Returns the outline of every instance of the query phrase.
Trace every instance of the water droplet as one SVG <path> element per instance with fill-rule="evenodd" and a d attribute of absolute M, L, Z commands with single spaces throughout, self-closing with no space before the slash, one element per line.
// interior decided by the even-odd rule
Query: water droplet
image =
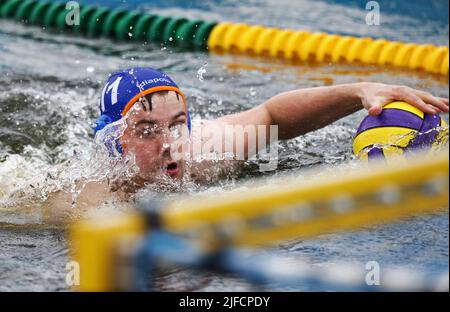
<path fill-rule="evenodd" d="M 130 32 L 129 31 L 128 35 L 131 39 L 133 36 L 134 35 Z"/>
<path fill-rule="evenodd" d="M 172 42 L 173 41 L 173 37 L 169 37 L 169 41 Z"/>
<path fill-rule="evenodd" d="M 91 66 L 88 66 L 86 69 L 86 70 L 88 73 L 92 73 L 95 72 L 95 68 Z"/>
<path fill-rule="evenodd" d="M 197 72 L 197 77 L 199 81 L 203 82 L 204 80 L 203 74 L 204 75 L 206 73 L 207 63 L 205 63 Z"/>

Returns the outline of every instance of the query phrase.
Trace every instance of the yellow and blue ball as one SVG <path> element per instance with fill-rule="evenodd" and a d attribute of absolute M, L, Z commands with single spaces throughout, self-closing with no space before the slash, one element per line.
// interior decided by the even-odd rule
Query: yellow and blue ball
<path fill-rule="evenodd" d="M 412 152 L 419 150 L 431 150 L 448 142 L 448 128 L 445 121 L 437 114 L 426 114 L 417 108 L 405 102 L 397 101 L 384 106 L 382 113 L 377 116 L 368 116 L 364 118 L 359 127 L 353 143 L 353 153 L 363 160 L 369 161 L 380 159 L 390 160 L 398 156 L 404 156 Z"/>

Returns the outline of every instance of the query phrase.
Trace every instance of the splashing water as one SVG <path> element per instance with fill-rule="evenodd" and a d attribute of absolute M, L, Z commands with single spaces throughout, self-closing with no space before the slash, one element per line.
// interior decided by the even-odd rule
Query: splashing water
<path fill-rule="evenodd" d="M 201 66 L 199 70 L 198 68 L 197 74 L 197 78 L 200 82 L 204 82 L 204 77 L 203 75 L 207 72 L 207 68 L 208 64 L 209 63 L 205 62 L 204 65 Z"/>

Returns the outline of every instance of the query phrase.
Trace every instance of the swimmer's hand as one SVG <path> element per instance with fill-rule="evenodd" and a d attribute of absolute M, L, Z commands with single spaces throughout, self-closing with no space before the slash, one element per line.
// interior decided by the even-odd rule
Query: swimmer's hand
<path fill-rule="evenodd" d="M 360 96 L 363 106 L 368 110 L 369 114 L 375 116 L 381 114 L 383 106 L 394 101 L 404 101 L 416 107 L 426 113 L 432 114 L 441 113 L 449 113 L 449 100 L 445 98 L 436 97 L 427 92 L 418 90 L 405 86 L 393 85 L 389 85 L 378 83 L 360 83 Z"/>

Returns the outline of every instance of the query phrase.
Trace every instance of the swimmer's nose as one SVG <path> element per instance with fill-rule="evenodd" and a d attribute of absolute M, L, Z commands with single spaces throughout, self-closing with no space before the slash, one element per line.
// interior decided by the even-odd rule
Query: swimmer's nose
<path fill-rule="evenodd" d="M 168 129 L 164 131 L 163 132 L 163 133 L 160 140 L 161 146 L 161 150 L 164 155 L 169 154 L 170 154 L 171 150 L 171 147 L 174 142 L 174 139 L 169 130 Z"/>
<path fill-rule="evenodd" d="M 161 140 L 161 150 L 163 155 L 170 155 L 172 142 L 172 139 L 170 135 L 164 134 L 164 135 Z"/>
<path fill-rule="evenodd" d="M 165 154 L 170 153 L 171 145 L 168 143 L 163 143 L 162 146 L 162 150 L 163 154 Z"/>

